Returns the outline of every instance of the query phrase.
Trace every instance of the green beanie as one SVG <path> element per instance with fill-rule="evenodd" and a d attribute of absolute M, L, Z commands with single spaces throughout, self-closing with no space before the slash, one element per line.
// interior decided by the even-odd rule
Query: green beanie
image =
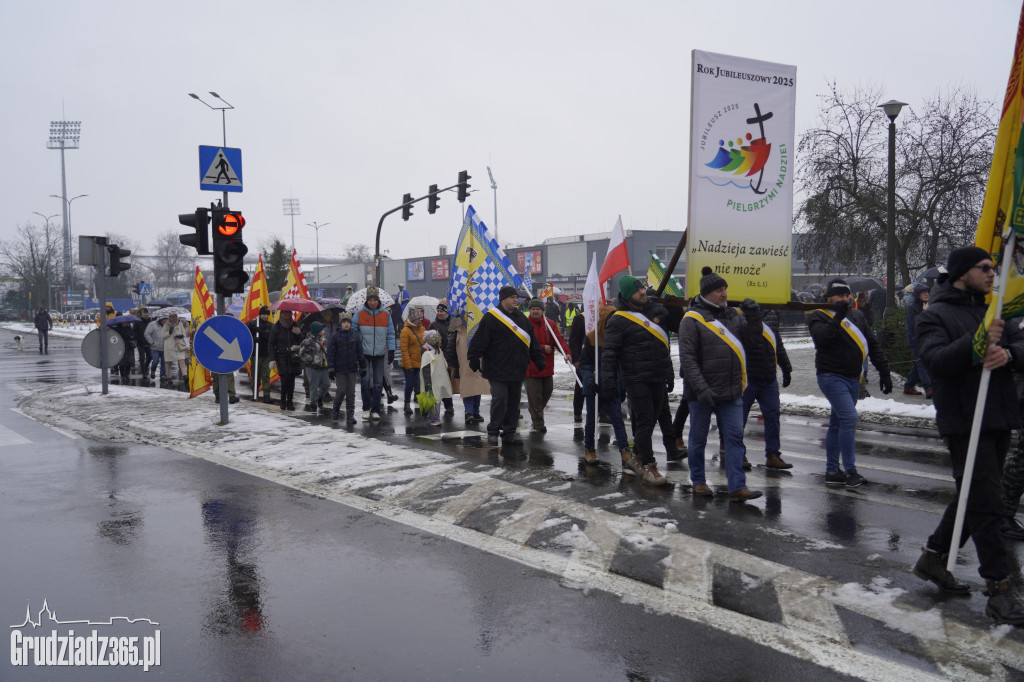
<path fill-rule="evenodd" d="M 623 276 L 619 278 L 618 283 L 619 292 L 622 297 L 627 300 L 638 290 L 643 288 L 643 281 L 639 278 L 631 276 Z"/>

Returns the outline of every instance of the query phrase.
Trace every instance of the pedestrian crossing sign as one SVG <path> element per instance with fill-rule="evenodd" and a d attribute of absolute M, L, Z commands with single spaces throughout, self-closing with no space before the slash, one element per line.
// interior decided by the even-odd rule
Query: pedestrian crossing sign
<path fill-rule="evenodd" d="M 200 190 L 230 192 L 243 192 L 241 149 L 215 146 L 199 146 L 199 158 Z"/>

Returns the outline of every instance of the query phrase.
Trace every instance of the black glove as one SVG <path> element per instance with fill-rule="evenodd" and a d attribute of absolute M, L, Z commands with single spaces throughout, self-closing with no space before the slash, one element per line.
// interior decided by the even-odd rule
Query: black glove
<path fill-rule="evenodd" d="M 841 300 L 834 303 L 835 309 L 835 319 L 840 322 L 846 315 L 849 309 L 849 302 L 845 300 Z"/>
<path fill-rule="evenodd" d="M 880 388 L 883 394 L 890 394 L 893 389 L 893 385 L 891 375 L 887 372 L 884 374 L 880 374 Z"/>
<path fill-rule="evenodd" d="M 698 393 L 698 402 L 702 405 L 710 407 L 715 405 L 715 403 L 712 391 L 709 387 L 706 387 Z"/>
<path fill-rule="evenodd" d="M 389 349 L 388 354 L 388 363 L 391 364 L 394 362 L 395 351 Z"/>
<path fill-rule="evenodd" d="M 668 393 L 672 392 L 674 388 L 674 380 L 673 378 L 669 378 L 666 382 L 666 388 Z"/>
<path fill-rule="evenodd" d="M 748 297 L 741 302 L 740 307 L 743 313 L 747 315 L 755 314 L 759 311 L 759 307 L 757 303 L 754 299 Z"/>
<path fill-rule="evenodd" d="M 329 369 L 328 375 L 330 381 L 334 381 L 336 376 L 335 370 L 333 369 Z"/>
<path fill-rule="evenodd" d="M 792 376 L 790 371 L 783 370 L 783 382 L 782 384 L 783 388 L 790 386 L 791 382 Z"/>
<path fill-rule="evenodd" d="M 480 362 L 479 358 L 474 358 L 469 360 L 469 369 L 474 372 L 480 372 Z"/>
<path fill-rule="evenodd" d="M 367 374 L 367 368 L 368 367 L 364 366 L 360 369 L 360 376 L 364 378 Z"/>

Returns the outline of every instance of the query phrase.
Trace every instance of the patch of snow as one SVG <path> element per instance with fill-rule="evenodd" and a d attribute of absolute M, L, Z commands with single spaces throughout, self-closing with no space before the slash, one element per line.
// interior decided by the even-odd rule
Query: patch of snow
<path fill-rule="evenodd" d="M 884 621 L 896 630 L 921 638 L 941 642 L 948 641 L 940 612 L 936 607 L 923 612 L 895 605 L 895 600 L 905 593 L 904 589 L 890 587 L 891 579 L 879 576 L 872 578 L 871 585 L 865 586 L 855 583 L 848 583 L 840 586 L 834 590 L 833 594 L 839 604 L 853 607 L 862 612 L 865 608 L 884 616 Z"/>

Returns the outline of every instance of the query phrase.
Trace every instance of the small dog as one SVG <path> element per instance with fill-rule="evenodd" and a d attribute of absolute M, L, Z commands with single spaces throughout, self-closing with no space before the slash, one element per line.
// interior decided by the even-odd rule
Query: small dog
<path fill-rule="evenodd" d="M 23 352 L 23 338 L 19 335 L 15 335 L 14 338 L 19 354 Z"/>

